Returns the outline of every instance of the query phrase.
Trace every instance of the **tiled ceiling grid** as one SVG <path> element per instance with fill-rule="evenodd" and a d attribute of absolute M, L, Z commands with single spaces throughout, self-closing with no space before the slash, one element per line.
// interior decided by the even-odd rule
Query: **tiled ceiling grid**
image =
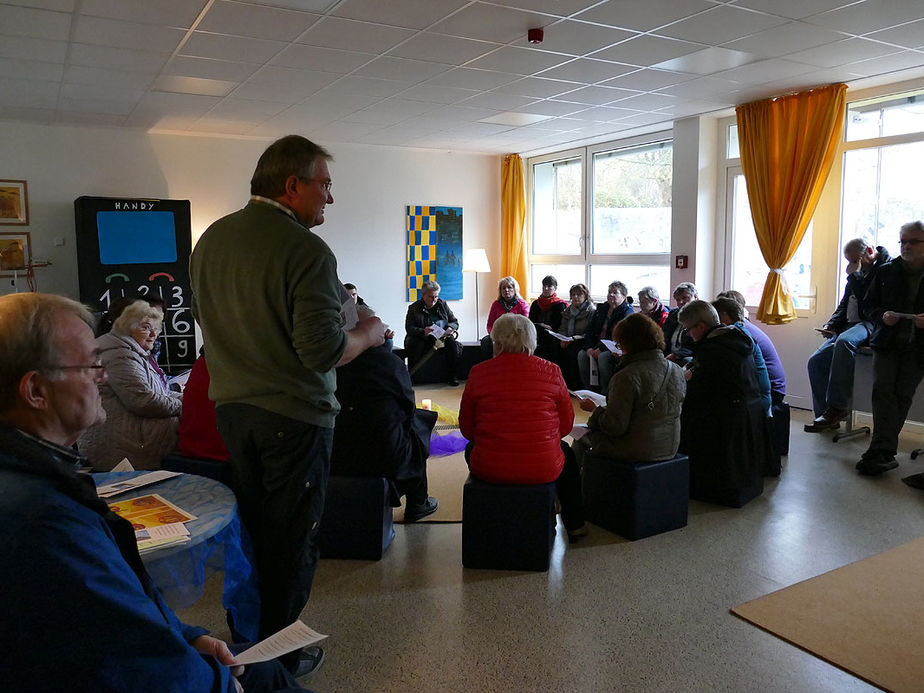
<path fill-rule="evenodd" d="M 642 127 L 668 126 L 677 118 L 727 109 L 737 104 L 831 82 L 889 82 L 924 76 L 924 3 L 920 0 L 338 0 L 264 0 L 256 3 L 225 0 L 0 0 L 0 120 L 108 125 L 168 131 L 268 137 L 299 131 L 324 142 L 350 142 L 499 153 L 528 151 L 612 138 Z M 544 29 L 542 44 L 527 43 L 529 28 Z"/>

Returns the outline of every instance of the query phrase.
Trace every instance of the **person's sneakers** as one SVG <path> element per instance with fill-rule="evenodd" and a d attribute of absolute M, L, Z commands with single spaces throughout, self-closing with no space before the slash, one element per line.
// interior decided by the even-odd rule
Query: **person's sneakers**
<path fill-rule="evenodd" d="M 424 503 L 417 505 L 409 506 L 405 509 L 404 518 L 404 523 L 411 523 L 416 522 L 423 518 L 433 514 L 438 508 L 438 502 L 436 498 L 432 497 L 428 497 Z"/>
<path fill-rule="evenodd" d="M 909 486 L 916 489 L 924 490 L 924 473 L 919 473 L 902 478 L 902 481 Z"/>
<path fill-rule="evenodd" d="M 578 541 L 583 537 L 587 535 L 588 532 L 586 524 L 582 524 L 579 528 L 572 530 L 567 531 L 569 543 L 574 543 Z"/>
<path fill-rule="evenodd" d="M 324 652 L 322 648 L 315 646 L 303 648 L 300 653 L 298 665 L 293 675 L 295 678 L 299 678 L 311 676 L 319 670 L 324 660 Z"/>

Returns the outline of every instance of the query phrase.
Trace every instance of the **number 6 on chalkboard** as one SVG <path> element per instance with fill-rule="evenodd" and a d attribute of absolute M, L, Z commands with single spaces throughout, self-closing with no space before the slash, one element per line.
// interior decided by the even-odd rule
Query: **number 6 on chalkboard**
<path fill-rule="evenodd" d="M 187 310 L 185 307 L 175 311 L 172 317 L 172 326 L 174 331 L 178 333 L 183 333 L 187 332 L 192 328 L 189 322 L 181 318 L 181 314 Z"/>

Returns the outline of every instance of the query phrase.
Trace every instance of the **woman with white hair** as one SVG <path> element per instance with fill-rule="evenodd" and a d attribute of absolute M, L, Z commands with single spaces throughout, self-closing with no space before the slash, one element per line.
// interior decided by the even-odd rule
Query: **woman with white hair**
<path fill-rule="evenodd" d="M 149 359 L 150 351 L 161 331 L 164 313 L 144 300 L 137 300 L 126 307 L 113 324 L 111 331 L 97 338 L 99 353 L 107 378 L 98 385 L 107 417 L 105 423 L 87 430 L 78 441 L 79 451 L 90 458 L 96 470 L 109 470 L 126 457 L 136 469 L 158 469 L 164 456 L 176 448 L 183 395 L 169 390 L 164 375 L 153 367 Z"/>
<path fill-rule="evenodd" d="M 461 434 L 470 441 L 466 449 L 466 458 L 473 476 L 490 483 L 531 485 L 556 482 L 563 522 L 571 541 L 586 533 L 580 484 L 580 473 L 570 448 L 560 440 L 573 429 L 574 411 L 559 366 L 533 355 L 536 345 L 536 328 L 525 316 L 508 314 L 497 318 L 491 333 L 494 357 L 472 367 L 462 398 L 459 419 Z"/>

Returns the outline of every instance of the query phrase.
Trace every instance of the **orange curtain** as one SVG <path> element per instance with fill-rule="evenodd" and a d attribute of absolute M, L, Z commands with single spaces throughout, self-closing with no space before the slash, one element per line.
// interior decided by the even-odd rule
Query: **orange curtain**
<path fill-rule="evenodd" d="M 782 270 L 792 258 L 800 244 L 813 215 L 843 133 L 846 84 L 836 84 L 792 95 L 741 105 L 736 110 L 742 167 L 745 177 L 754 227 L 761 252 L 770 270 L 756 317 L 766 324 L 785 324 L 796 318 L 793 302 L 782 276 Z"/>
<path fill-rule="evenodd" d="M 522 159 L 518 154 L 509 154 L 502 161 L 502 204 L 501 215 L 502 227 L 501 250 L 501 276 L 513 276 L 521 286 L 521 294 L 525 294 L 527 286 L 527 263 L 526 242 L 524 226 L 525 210 L 525 198 Z"/>

